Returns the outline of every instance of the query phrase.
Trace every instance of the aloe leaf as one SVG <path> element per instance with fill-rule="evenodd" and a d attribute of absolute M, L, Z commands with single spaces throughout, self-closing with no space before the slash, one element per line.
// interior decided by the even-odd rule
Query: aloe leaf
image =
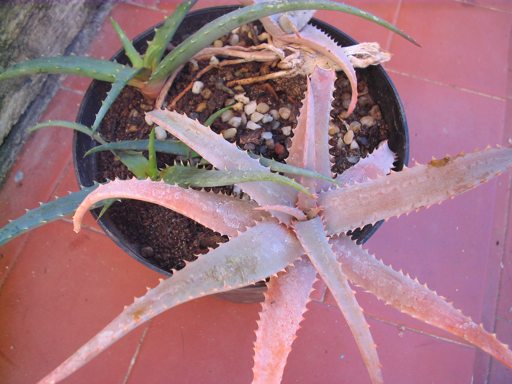
<path fill-rule="evenodd" d="M 128 141 L 122 141 L 106 143 L 92 148 L 83 155 L 87 156 L 98 152 L 110 150 L 114 151 L 123 150 L 143 151 L 147 150 L 149 144 L 149 140 L 132 140 Z M 199 155 L 181 142 L 176 140 L 167 140 L 163 141 L 155 141 L 155 148 L 156 152 L 190 157 L 199 157 Z"/>
<path fill-rule="evenodd" d="M 232 109 L 234 105 L 232 105 L 223 108 L 215 112 L 210 116 L 207 119 L 204 124 L 206 126 L 211 126 L 215 120 L 217 120 L 222 114 L 228 110 Z"/>
<path fill-rule="evenodd" d="M 312 196 L 308 189 L 290 178 L 273 173 L 263 171 L 247 170 L 210 170 L 188 166 L 184 166 L 174 165 L 176 166 L 167 167 L 161 174 L 163 180 L 168 183 L 188 187 L 214 187 L 231 185 L 240 183 L 269 181 L 291 187 L 309 196 Z"/>
<path fill-rule="evenodd" d="M 101 108 L 96 115 L 92 128 L 93 131 L 96 131 L 108 110 L 124 88 L 127 84 L 141 69 L 136 69 L 127 67 L 117 73 L 116 81 L 112 84 L 111 88 L 108 92 L 106 98 L 102 102 Z"/>
<path fill-rule="evenodd" d="M 107 199 L 102 202 L 103 204 L 103 206 L 99 214 L 98 215 L 98 220 L 102 218 L 110 207 L 112 206 L 112 204 L 119 200 L 116 199 Z"/>
<path fill-rule="evenodd" d="M 126 56 L 128 57 L 134 68 L 142 68 L 143 64 L 143 60 L 141 56 L 134 47 L 132 42 L 127 36 L 123 30 L 117 22 L 111 17 L 110 20 L 122 44 L 125 51 Z"/>
<path fill-rule="evenodd" d="M 266 2 L 249 6 L 233 11 L 218 18 L 200 29 L 191 36 L 186 39 L 168 54 L 157 67 L 150 79 L 150 83 L 161 83 L 173 72 L 181 65 L 189 61 L 194 55 L 217 39 L 228 33 L 233 29 L 242 25 L 273 14 L 296 10 L 318 9 L 339 11 L 360 17 L 382 26 L 400 35 L 414 44 L 418 45 L 413 38 L 401 31 L 390 23 L 372 14 L 351 6 L 344 4 L 326 0 L 309 0 L 283 1 Z"/>
<path fill-rule="evenodd" d="M 0 80 L 36 74 L 70 74 L 87 77 L 102 81 L 115 82 L 119 74 L 128 67 L 114 62 L 86 57 L 68 56 L 56 56 L 58 57 L 39 58 L 16 64 L 7 69 L 0 74 Z"/>
<path fill-rule="evenodd" d="M 116 152 L 116 155 L 120 160 L 138 179 L 143 179 L 147 177 L 146 172 L 148 165 L 148 159 L 143 156 L 142 152 L 128 151 Z"/>
<path fill-rule="evenodd" d="M 88 194 L 97 188 L 97 184 L 77 192 L 72 193 L 67 196 L 59 198 L 50 202 L 42 204 L 37 208 L 28 211 L 22 216 L 12 221 L 0 229 L 0 246 L 22 234 L 45 224 L 56 220 L 73 213 Z M 95 208 L 104 204 L 100 202 L 95 204 Z"/>
<path fill-rule="evenodd" d="M 149 42 L 146 52 L 143 59 L 143 67 L 153 69 L 159 64 L 167 46 L 170 42 L 183 19 L 189 10 L 198 0 L 186 0 L 179 5 L 171 16 L 167 17 L 164 23 L 160 28 L 156 30 L 153 40 Z"/>
<path fill-rule="evenodd" d="M 98 133 L 94 133 L 90 128 L 82 124 L 77 123 L 68 121 L 60 120 L 50 120 L 43 122 L 39 123 L 32 127 L 27 130 L 31 133 L 43 128 L 48 127 L 61 127 L 71 129 L 82 133 L 87 135 L 92 138 L 101 143 L 105 143 L 105 142 Z"/>
<path fill-rule="evenodd" d="M 158 285 L 125 309 L 120 315 L 46 377 L 39 381 L 40 384 L 46 384 L 59 382 L 81 367 L 132 330 L 163 312 L 179 304 L 214 293 L 223 292 L 248 285 L 262 280 L 281 271 L 295 260 L 301 252 L 300 246 L 293 235 L 284 226 L 273 223 L 261 223 L 221 245 L 174 274 L 171 278 L 164 280 Z"/>
<path fill-rule="evenodd" d="M 148 179 L 140 180 L 135 178 L 127 180 L 116 180 L 103 184 L 85 198 L 73 217 L 74 229 L 77 233 L 80 229 L 83 217 L 90 208 L 99 202 L 111 199 L 133 199 L 159 205 L 183 215 L 217 232 L 230 237 L 235 237 L 242 231 L 269 217 L 267 213 L 255 210 L 257 206 L 255 202 L 241 199 L 231 196 L 190 189 L 186 189 L 160 181 L 156 182 Z"/>
<path fill-rule="evenodd" d="M 152 180 L 156 180 L 158 176 L 158 172 L 156 155 L 155 146 L 155 128 L 153 127 L 151 131 L 149 136 L 148 151 L 148 163 L 146 173 Z"/>

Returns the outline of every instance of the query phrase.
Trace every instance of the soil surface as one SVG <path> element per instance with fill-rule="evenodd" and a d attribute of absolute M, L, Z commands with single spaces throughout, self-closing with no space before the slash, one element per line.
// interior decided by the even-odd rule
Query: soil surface
<path fill-rule="evenodd" d="M 202 122 L 215 112 L 226 106 L 235 104 L 234 108 L 213 123 L 210 129 L 222 134 L 229 142 L 236 142 L 240 148 L 280 161 L 286 160 L 293 133 L 306 88 L 305 77 L 282 78 L 243 86 L 229 84 L 234 80 L 264 75 L 277 70 L 269 64 L 247 63 L 213 68 L 197 79 L 198 72 L 208 65 L 206 61 L 187 65 L 181 72 L 168 96 L 167 104 L 174 109 Z M 181 215 L 162 207 L 147 203 L 126 200 L 112 205 L 106 213 L 123 234 L 139 244 L 141 255 L 153 264 L 167 271 L 183 268 L 184 260 L 190 261 L 228 239 Z M 368 89 L 364 71 L 357 71 L 359 94 L 357 106 L 353 114 L 346 118 L 345 112 L 350 100 L 350 85 L 344 74 L 338 74 L 332 112 L 332 123 L 329 130 L 333 172 L 339 174 L 373 151 L 389 134 L 379 107 L 373 100 Z M 100 129 L 102 136 L 108 141 L 142 139 L 147 138 L 151 129 L 144 121 L 144 113 L 153 109 L 153 101 L 145 98 L 135 88 L 126 88 L 107 114 Z M 109 152 L 99 154 L 97 180 L 102 181 L 116 177 L 123 179 L 133 177 L 126 167 Z M 188 160 L 158 153 L 159 166 L 171 165 L 177 160 Z M 251 37 L 243 29 L 239 31 L 240 40 L 247 44 Z M 197 81 L 201 81 L 196 86 L 177 99 L 184 89 Z M 214 192 L 234 194 L 233 188 L 222 188 Z M 254 115 L 254 103 L 262 116 Z M 228 44 L 230 35 L 222 39 L 222 44 Z"/>

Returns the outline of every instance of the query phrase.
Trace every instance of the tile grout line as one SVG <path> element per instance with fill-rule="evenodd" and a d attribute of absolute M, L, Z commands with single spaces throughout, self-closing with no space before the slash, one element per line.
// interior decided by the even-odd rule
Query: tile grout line
<path fill-rule="evenodd" d="M 400 71 L 388 67 L 385 69 L 389 72 L 400 75 L 410 78 L 423 81 L 431 84 L 438 85 L 458 90 L 464 92 L 484 97 L 494 100 L 507 102 L 508 98 L 507 97 L 503 97 L 491 95 L 486 93 L 455 85 L 444 83 L 443 82 L 415 75 Z"/>
<path fill-rule="evenodd" d="M 139 356 L 142 345 L 144 342 L 147 333 L 151 325 L 151 320 L 147 325 L 145 329 L 144 329 L 136 347 L 133 355 L 131 359 L 126 373 L 123 379 L 122 384 L 127 384 L 130 378 L 131 374 Z"/>
<path fill-rule="evenodd" d="M 512 10 L 510 11 L 498 8 L 491 6 L 480 4 L 476 4 L 471 2 L 467 0 L 453 0 L 454 2 L 465 5 L 470 6 L 477 7 L 481 9 L 484 9 L 496 12 L 508 14 L 512 14 Z"/>

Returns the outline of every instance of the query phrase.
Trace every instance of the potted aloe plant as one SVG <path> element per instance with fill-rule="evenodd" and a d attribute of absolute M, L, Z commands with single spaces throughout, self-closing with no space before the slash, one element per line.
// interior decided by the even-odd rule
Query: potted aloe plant
<path fill-rule="evenodd" d="M 135 199 L 155 203 L 179 212 L 228 237 L 229 241 L 191 263 L 129 306 L 105 328 L 41 382 L 52 383 L 65 378 L 124 335 L 164 311 L 192 299 L 245 286 L 270 277 L 258 325 L 253 372 L 255 383 L 279 383 L 317 273 L 326 284 L 336 300 L 355 338 L 372 383 L 383 383 L 377 350 L 364 316 L 349 283 L 362 287 L 393 307 L 418 319 L 445 330 L 478 347 L 508 366 L 512 366 L 512 351 L 441 297 L 417 281 L 385 265 L 346 236 L 347 231 L 437 203 L 473 188 L 512 166 L 512 148 L 496 148 L 470 154 L 448 157 L 398 172 L 392 172 L 395 156 L 385 144 L 333 180 L 328 149 L 331 105 L 337 69 L 347 72 L 353 93 L 357 91 L 348 61 L 340 48 L 329 43 L 317 30 L 310 28 L 298 14 L 283 14 L 274 19 L 261 20 L 275 44 L 267 54 L 279 54 L 284 44 L 292 44 L 296 55 L 286 61 L 287 55 L 280 58 L 285 64 L 299 60 L 307 78 L 307 88 L 290 147 L 286 165 L 269 164 L 276 170 L 289 176 L 276 175 L 265 165 L 269 163 L 252 157 L 201 123 L 175 111 L 157 108 L 146 114 L 146 120 L 174 136 L 209 163 L 214 169 L 175 166 L 158 170 L 154 164 L 155 145 L 153 137 L 148 142 L 149 159 L 145 170 L 152 178 L 117 180 L 89 188 L 69 197 L 34 210 L 0 230 L 0 239 L 5 240 L 41 223 L 76 210 L 73 218 L 75 231 L 79 231 L 84 214 L 92 207 L 113 199 Z M 249 196 L 249 200 L 187 188 L 191 186 L 205 187 L 235 183 Z M 276 13 L 290 11 L 280 2 L 261 4 L 272 8 Z M 303 2 L 297 8 L 332 2 Z M 347 104 L 348 114 L 355 105 L 353 94 Z M 246 8 L 241 14 L 258 8 Z"/>

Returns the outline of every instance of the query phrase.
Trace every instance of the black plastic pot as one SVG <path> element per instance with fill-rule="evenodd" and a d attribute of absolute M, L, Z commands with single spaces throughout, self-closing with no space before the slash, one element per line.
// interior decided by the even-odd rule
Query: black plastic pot
<path fill-rule="evenodd" d="M 401 170 L 404 164 L 408 163 L 409 149 L 408 130 L 404 111 L 396 89 L 388 76 L 381 66 L 364 69 L 368 75 L 368 87 L 374 100 L 380 105 L 384 119 L 391 129 L 389 144 L 398 157 L 395 170 Z M 84 154 L 97 143 L 89 137 L 80 133 L 75 133 L 73 144 L 73 156 L 76 176 L 80 185 L 84 187 L 92 185 L 96 174 L 97 166 L 97 158 L 95 154 L 84 158 Z M 100 226 L 113 241 L 128 254 L 146 266 L 169 277 L 169 272 L 150 263 L 140 254 L 140 246 L 122 234 L 110 219 L 107 212 L 99 221 Z M 110 85 L 94 80 L 86 92 L 77 117 L 77 122 L 85 125 L 91 126 Z M 173 41 L 179 43 L 191 33 L 212 20 L 234 9 L 231 5 L 198 10 L 189 14 L 179 28 Z M 239 302 L 253 302 L 262 300 L 265 287 L 263 283 L 220 294 L 224 298 Z M 356 44 L 355 40 L 344 33 L 329 25 L 317 20 L 312 20 L 313 24 L 319 27 L 344 46 Z M 354 232 L 353 237 L 360 243 L 367 241 L 383 222 L 380 222 L 373 226 L 368 226 Z M 154 34 L 154 28 L 151 28 L 134 39 L 134 44 L 139 52 L 144 52 L 147 46 L 147 42 L 151 40 Z M 118 62 L 126 64 L 129 62 L 123 51 L 119 50 L 112 58 Z M 97 218 L 99 213 L 93 211 L 93 215 Z"/>

